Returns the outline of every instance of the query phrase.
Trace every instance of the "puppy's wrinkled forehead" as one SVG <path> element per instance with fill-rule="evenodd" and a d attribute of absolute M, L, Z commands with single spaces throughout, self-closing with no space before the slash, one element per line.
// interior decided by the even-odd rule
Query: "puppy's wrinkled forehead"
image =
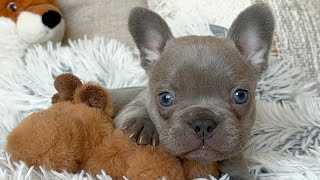
<path fill-rule="evenodd" d="M 225 38 L 221 38 L 206 36 L 187 36 L 183 37 L 177 38 L 168 41 L 159 61 L 155 65 L 153 69 L 151 79 L 153 83 L 156 83 L 162 86 L 168 86 L 177 89 L 187 89 L 192 88 L 200 91 L 203 93 L 208 90 L 211 91 L 217 91 L 231 89 L 235 86 L 250 86 L 251 82 L 255 82 L 254 73 L 250 65 L 246 63 L 234 44 L 231 40 Z"/>
<path fill-rule="evenodd" d="M 131 11 L 128 23 L 130 32 L 139 50 L 141 58 L 141 65 L 146 71 L 150 78 L 150 87 L 155 88 L 161 88 L 156 84 L 184 89 L 193 88 L 203 92 L 224 89 L 225 92 L 236 86 L 251 86 L 242 89 L 249 89 L 256 84 L 256 81 L 266 69 L 268 65 L 268 58 L 271 45 L 274 26 L 274 20 L 272 13 L 268 5 L 261 3 L 250 7 L 241 13 L 234 21 L 229 29 L 229 32 L 226 38 L 191 36 L 176 38 L 173 35 L 167 23 L 157 14 L 147 9 L 141 8 L 136 8 Z"/>

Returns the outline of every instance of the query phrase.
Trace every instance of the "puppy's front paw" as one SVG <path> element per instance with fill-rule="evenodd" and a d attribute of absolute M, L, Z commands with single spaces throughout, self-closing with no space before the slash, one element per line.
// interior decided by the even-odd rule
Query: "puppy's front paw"
<path fill-rule="evenodd" d="M 144 118 L 139 119 L 135 118 L 127 121 L 123 124 L 122 130 L 129 139 L 135 143 L 139 144 L 140 145 L 151 145 L 155 146 L 159 144 L 159 135 L 154 125 L 150 119 Z"/>

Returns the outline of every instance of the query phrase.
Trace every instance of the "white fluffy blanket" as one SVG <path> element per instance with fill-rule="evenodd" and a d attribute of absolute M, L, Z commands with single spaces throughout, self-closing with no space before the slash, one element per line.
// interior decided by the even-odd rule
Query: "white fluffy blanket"
<path fill-rule="evenodd" d="M 314 97 L 312 87 L 314 83 L 302 81 L 303 73 L 298 69 L 291 69 L 289 61 L 280 62 L 274 61 L 259 83 L 257 91 L 257 120 L 253 130 L 252 137 L 246 149 L 247 158 L 250 162 L 251 172 L 259 179 L 284 179 L 315 180 L 320 177 L 320 99 Z M 136 51 L 128 48 L 116 41 L 102 38 L 98 38 L 91 40 L 86 39 L 70 42 L 70 46 L 66 47 L 49 44 L 44 47 L 38 45 L 29 49 L 25 57 L 15 62 L 15 69 L 0 75 L 0 148 L 4 149 L 6 141 L 6 136 L 24 117 L 33 112 L 49 107 L 51 96 L 55 93 L 53 83 L 55 77 L 64 72 L 71 72 L 85 81 L 97 81 L 109 88 L 123 87 L 128 86 L 146 85 L 147 78 L 143 70 L 139 66 L 139 60 Z M 0 179 L 90 179 L 94 178 L 83 172 L 78 174 L 58 173 L 54 171 L 47 171 L 37 172 L 27 167 L 21 162 L 12 162 L 9 155 L 3 151 L 0 155 Z M 177 25 L 173 31 L 175 35 L 196 34 L 202 34 L 211 35 L 206 22 L 195 25 Z M 95 178 L 102 179 L 108 179 L 107 174 L 103 173 Z"/>

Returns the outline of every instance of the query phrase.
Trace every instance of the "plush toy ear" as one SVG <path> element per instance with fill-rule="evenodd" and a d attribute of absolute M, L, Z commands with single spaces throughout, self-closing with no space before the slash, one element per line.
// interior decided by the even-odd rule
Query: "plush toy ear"
<path fill-rule="evenodd" d="M 75 91 L 78 87 L 82 85 L 82 83 L 79 78 L 71 74 L 62 74 L 58 76 L 55 81 L 54 84 L 55 89 L 59 92 L 52 97 L 52 104 L 63 101 L 72 101 Z"/>
<path fill-rule="evenodd" d="M 249 62 L 253 66 L 259 76 L 267 69 L 268 63 L 268 57 L 272 41 L 273 34 L 274 30 L 274 18 L 271 10 L 268 5 L 262 3 L 258 3 L 249 7 L 241 13 L 239 15 L 236 19 L 231 26 L 227 37 L 234 41 L 236 46 L 240 52 Z"/>
<path fill-rule="evenodd" d="M 74 103 L 84 103 L 91 107 L 99 108 L 104 110 L 111 114 L 113 109 L 112 110 L 111 96 L 106 89 L 101 86 L 97 84 L 89 83 L 87 83 L 82 86 L 76 89 L 76 91 L 74 95 Z"/>
<path fill-rule="evenodd" d="M 140 52 L 141 58 L 141 66 L 145 69 L 147 73 L 151 71 L 153 65 L 160 59 L 160 55 L 164 49 L 167 41 L 173 37 L 171 32 L 166 22 L 157 14 L 145 8 L 138 7 L 131 10 L 129 17 L 129 22 L 128 22 L 130 34 L 131 34 Z"/>

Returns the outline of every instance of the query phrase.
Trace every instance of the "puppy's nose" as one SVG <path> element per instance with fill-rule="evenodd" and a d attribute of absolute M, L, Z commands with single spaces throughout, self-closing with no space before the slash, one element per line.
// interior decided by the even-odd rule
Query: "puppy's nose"
<path fill-rule="evenodd" d="M 62 17 L 61 17 L 60 13 L 57 12 L 53 10 L 50 10 L 46 12 L 42 15 L 42 22 L 48 27 L 52 29 L 57 26 L 60 22 Z"/>
<path fill-rule="evenodd" d="M 207 139 L 211 137 L 214 129 L 216 128 L 217 124 L 211 120 L 205 120 L 201 119 L 199 120 L 195 120 L 191 123 L 190 124 L 191 127 L 195 132 L 198 138 L 205 139 Z"/>

